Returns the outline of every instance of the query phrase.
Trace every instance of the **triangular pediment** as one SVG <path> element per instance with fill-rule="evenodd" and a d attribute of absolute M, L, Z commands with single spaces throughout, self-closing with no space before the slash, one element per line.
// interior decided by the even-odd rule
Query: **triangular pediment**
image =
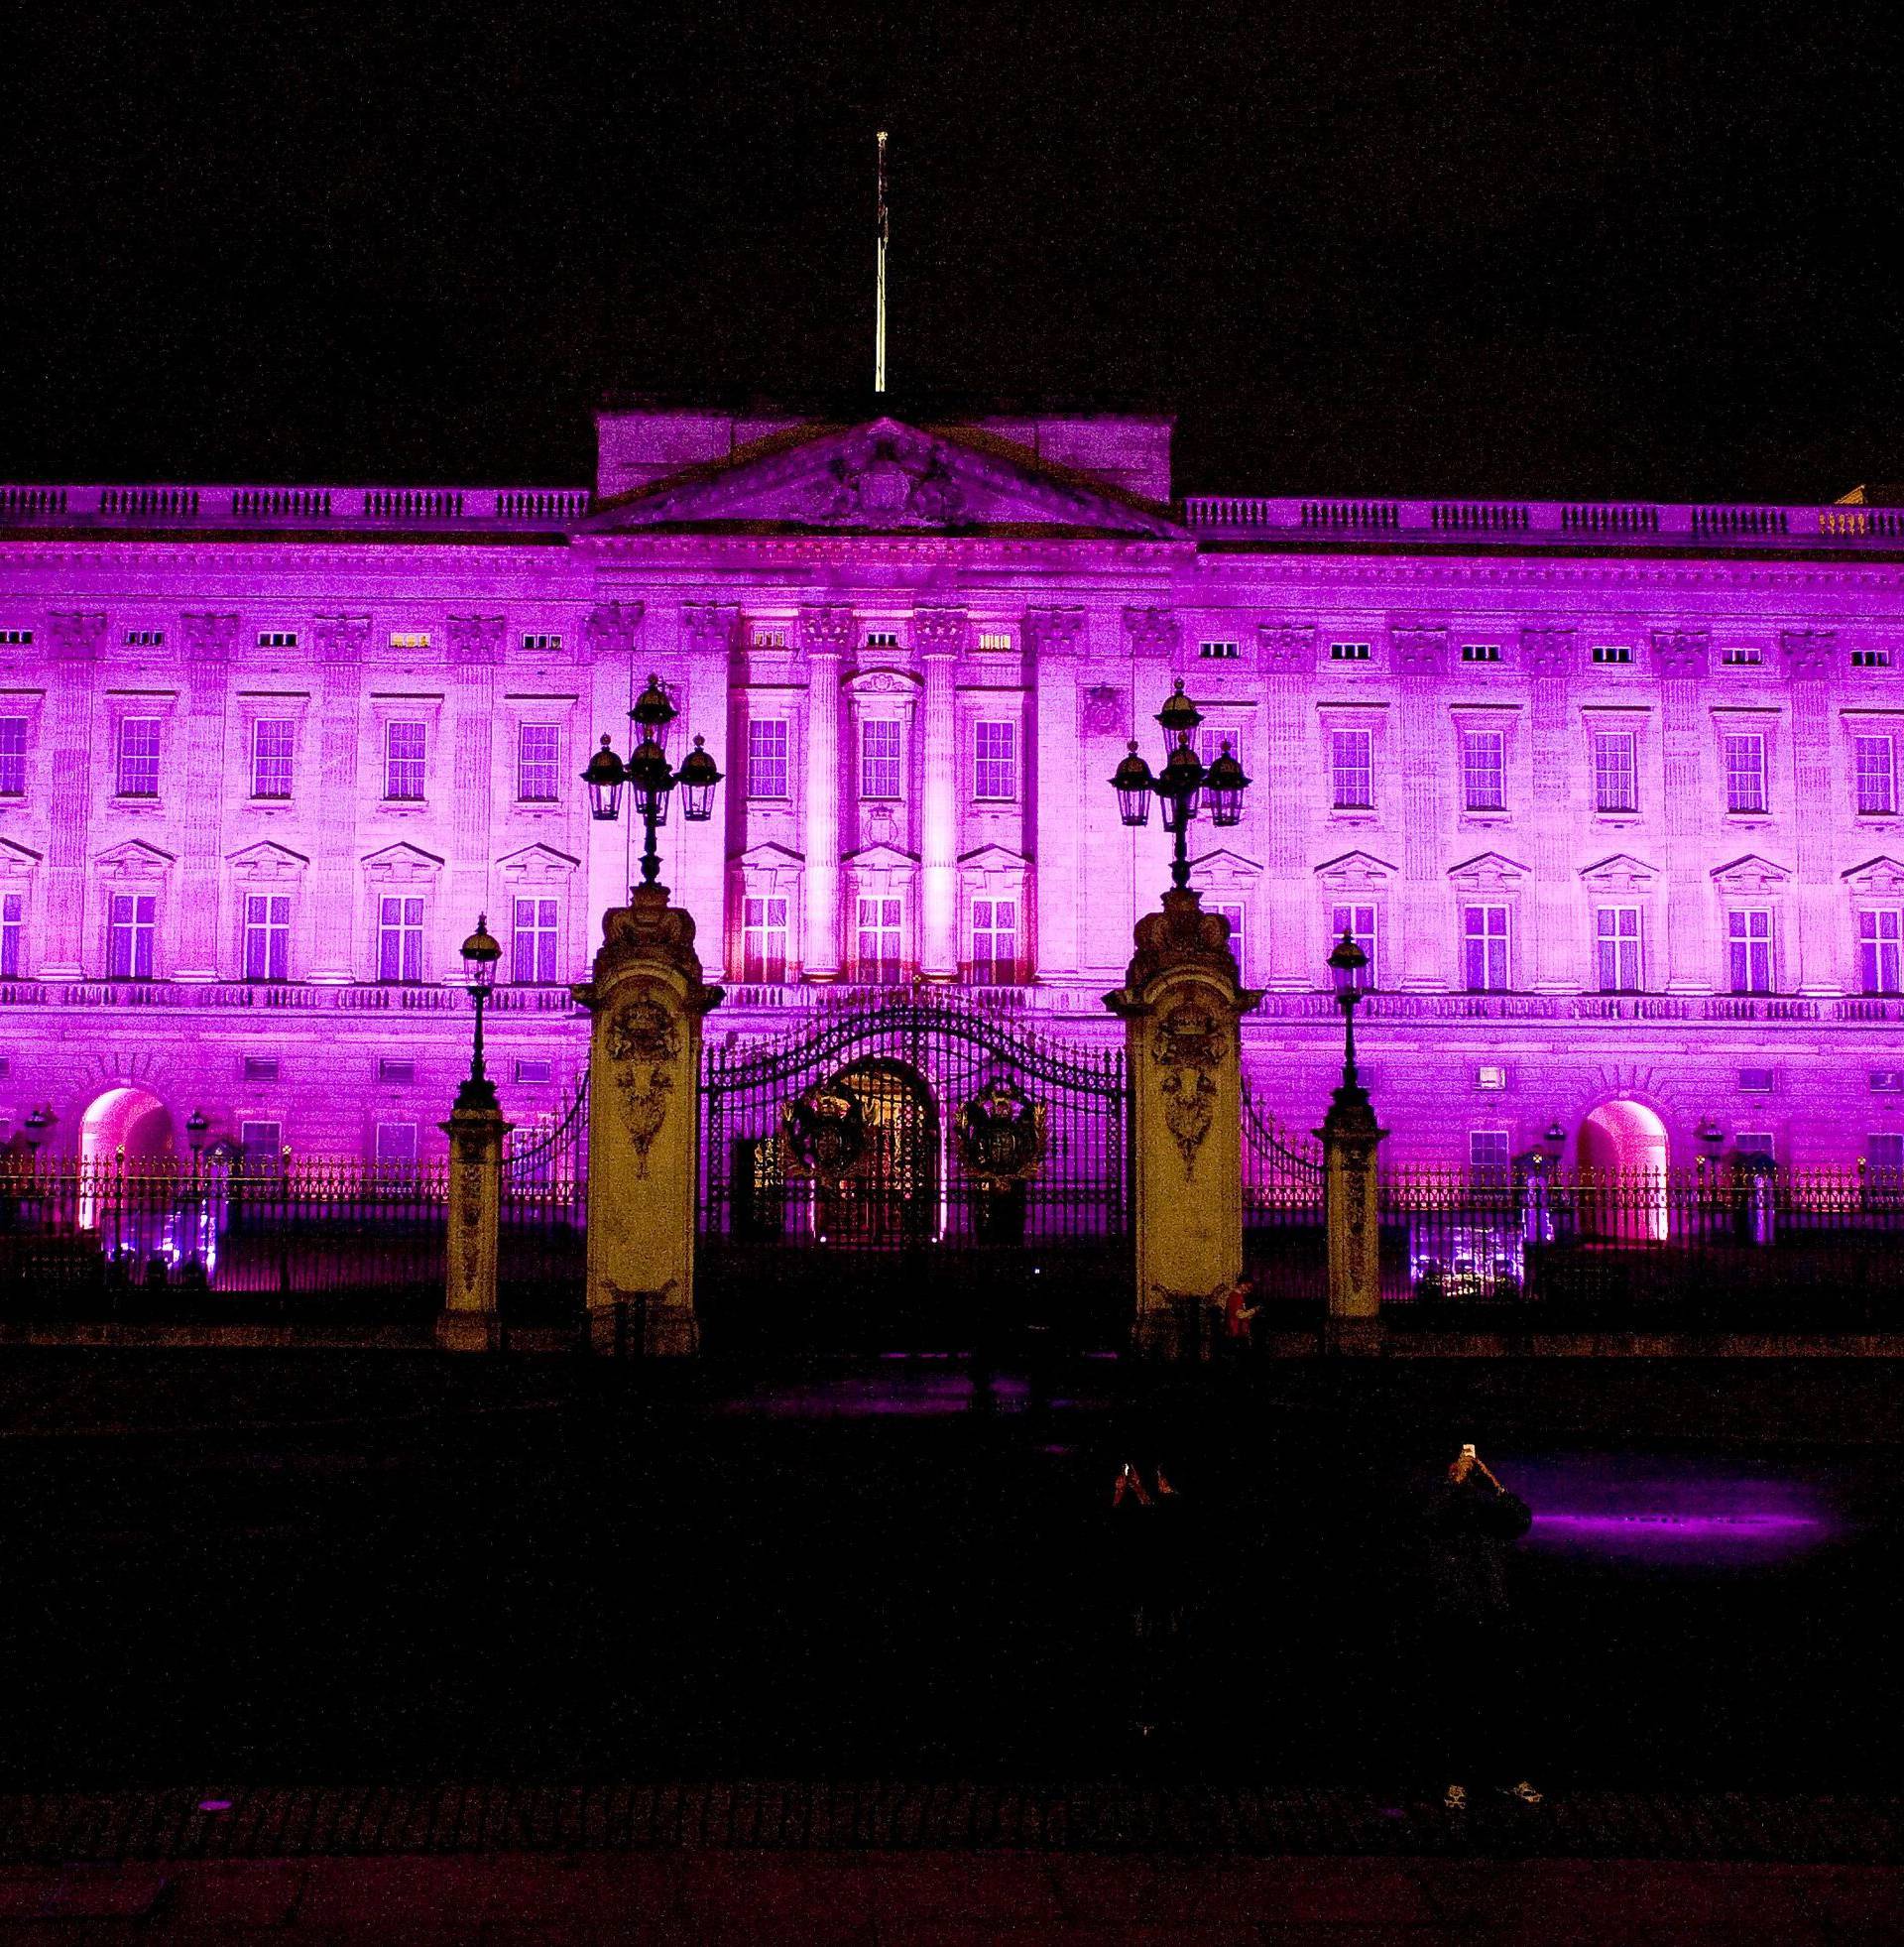
<path fill-rule="evenodd" d="M 1583 868 L 1579 876 L 1591 885 L 1626 889 L 1652 884 L 1658 877 L 1657 869 L 1630 854 L 1616 853 Z"/>
<path fill-rule="evenodd" d="M 1878 855 L 1847 870 L 1841 875 L 1853 892 L 1868 895 L 1881 895 L 1893 897 L 1904 891 L 1904 864 L 1889 855 Z"/>
<path fill-rule="evenodd" d="M 1748 854 L 1714 869 L 1711 876 L 1721 889 L 1727 892 L 1757 892 L 1785 884 L 1791 877 L 1790 870 L 1757 854 Z"/>
<path fill-rule="evenodd" d="M 1449 868 L 1447 877 L 1462 882 L 1474 883 L 1525 878 L 1527 871 L 1525 866 L 1496 851 L 1487 851 Z"/>
<path fill-rule="evenodd" d="M 366 856 L 361 862 L 368 871 L 395 874 L 439 871 L 444 862 L 441 858 L 406 841 L 399 841 Z"/>
<path fill-rule="evenodd" d="M 99 867 L 122 874 L 163 871 L 175 862 L 175 856 L 143 840 L 129 839 L 96 856 L 96 863 Z"/>
<path fill-rule="evenodd" d="M 816 431 L 812 437 L 774 451 L 715 466 L 696 467 L 603 506 L 586 526 L 597 532 L 692 528 L 746 532 L 774 531 L 1104 534 L 1185 541 L 1188 533 L 1162 508 L 1064 472 L 980 449 L 951 432 L 928 431 L 884 417 L 857 426 Z"/>
<path fill-rule="evenodd" d="M 498 860 L 497 869 L 517 876 L 553 873 L 567 874 L 579 868 L 579 860 L 544 843 L 536 842 Z"/>
<path fill-rule="evenodd" d="M 309 865 L 308 857 L 272 840 L 260 840 L 229 855 L 228 862 L 233 868 L 254 875 L 268 875 L 300 871 Z"/>
<path fill-rule="evenodd" d="M 1230 848 L 1220 848 L 1190 861 L 1193 886 L 1224 886 L 1258 879 L 1262 869 L 1259 863 Z"/>
<path fill-rule="evenodd" d="M 802 854 L 777 843 L 772 842 L 760 842 L 739 855 L 734 863 L 749 869 L 760 870 L 797 866 L 802 862 Z"/>
<path fill-rule="evenodd" d="M 846 856 L 843 862 L 852 867 L 863 870 L 915 868 L 918 862 L 916 856 L 887 843 L 878 842 L 866 846 Z"/>
<path fill-rule="evenodd" d="M 20 872 L 30 870 L 42 861 L 43 854 L 9 839 L 0 838 L 0 872 Z"/>
<path fill-rule="evenodd" d="M 998 843 L 989 843 L 959 856 L 960 867 L 973 872 L 1025 871 L 1028 867 L 1028 862 L 1023 855 Z"/>
<path fill-rule="evenodd" d="M 1333 884 L 1358 884 L 1374 883 L 1392 878 L 1398 870 L 1394 865 L 1358 848 L 1324 862 L 1314 868 L 1315 876 Z"/>

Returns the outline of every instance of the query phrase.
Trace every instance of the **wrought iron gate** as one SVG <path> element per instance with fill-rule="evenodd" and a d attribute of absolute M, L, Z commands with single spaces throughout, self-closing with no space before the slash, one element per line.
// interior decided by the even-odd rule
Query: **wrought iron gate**
<path fill-rule="evenodd" d="M 1028 1327 L 1043 1327 L 1070 1343 L 1114 1342 L 1127 1323 L 1130 1297 L 1130 1174 L 1129 1099 L 1123 1049 L 1078 1048 L 1022 1029 L 955 996 L 905 989 L 889 998 L 839 997 L 802 1029 L 771 1040 L 709 1047 L 703 1061 L 699 1306 L 710 1341 L 796 1349 L 974 1349 Z"/>

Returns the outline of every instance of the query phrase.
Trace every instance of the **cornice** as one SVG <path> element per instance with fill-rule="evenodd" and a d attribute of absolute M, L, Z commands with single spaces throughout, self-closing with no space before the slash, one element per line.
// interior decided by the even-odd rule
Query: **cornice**
<path fill-rule="evenodd" d="M 1142 538 L 1116 540 L 1095 536 L 1001 537 L 997 536 L 718 536 L 633 531 L 577 538 L 577 553 L 638 554 L 665 558 L 758 560 L 763 558 L 833 562 L 968 560 L 977 557 L 1016 560 L 1054 559 L 1070 565 L 1078 560 L 1115 562 L 1133 559 L 1148 563 L 1191 561 L 1197 552 L 1193 542 Z"/>
<path fill-rule="evenodd" d="M 1428 556 L 1399 559 L 1371 556 L 1200 556 L 1195 566 L 1225 569 L 1225 578 L 1281 584 L 1371 583 L 1413 588 L 1429 584 L 1503 587 L 1569 587 L 1618 585 L 1654 588 L 1748 587 L 1791 588 L 1871 587 L 1904 589 L 1904 564 L 1848 562 L 1792 564 L 1734 561 L 1702 562 L 1593 559 L 1486 560 Z"/>
<path fill-rule="evenodd" d="M 412 561 L 440 563 L 446 557 L 528 559 L 550 565 L 561 559 L 574 559 L 562 535 L 484 543 L 471 538 L 447 537 L 436 545 L 413 537 L 399 544 L 368 536 L 360 546 L 343 547 L 329 537 L 320 545 L 304 545 L 272 536 L 250 544 L 195 537 L 187 543 L 65 541 L 15 536 L 0 542 L 0 564 L 10 560 L 74 563 L 92 566 L 241 566 L 255 570 L 261 547 L 280 549 L 288 565 L 299 567 Z M 563 553 L 554 555 L 544 544 L 539 553 L 523 554 L 524 546 L 531 541 L 559 543 Z"/>

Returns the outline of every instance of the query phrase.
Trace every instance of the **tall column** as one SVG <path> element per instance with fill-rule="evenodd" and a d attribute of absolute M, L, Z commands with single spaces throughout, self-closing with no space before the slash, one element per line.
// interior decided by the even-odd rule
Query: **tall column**
<path fill-rule="evenodd" d="M 504 625 L 501 616 L 451 617 L 448 623 L 451 700 L 453 821 L 448 881 L 449 912 L 436 918 L 447 951 L 466 933 L 489 905 L 497 669 L 501 663 Z"/>
<path fill-rule="evenodd" d="M 1577 652 L 1571 628 L 1528 628 L 1520 633 L 1520 654 L 1529 688 L 1529 732 L 1532 778 L 1531 828 L 1533 859 L 1531 983 L 1537 990 L 1555 992 L 1579 988 L 1584 942 L 1578 936 L 1570 849 L 1573 822 L 1570 795 L 1578 758 L 1569 724 L 1570 686 Z"/>
<path fill-rule="evenodd" d="M 47 947 L 39 969 L 44 978 L 79 978 L 85 970 L 86 844 L 94 784 L 93 708 L 106 625 L 104 614 L 60 613 L 51 617 L 50 646 L 55 677 L 51 716 L 51 795 L 47 868 L 46 921 Z"/>
<path fill-rule="evenodd" d="M 629 906 L 609 911 L 591 980 L 572 991 L 591 1014 L 587 1250 L 587 1301 L 591 1343 L 599 1350 L 635 1350 L 658 1356 L 684 1356 L 699 1350 L 692 1284 L 700 1160 L 698 1104 L 703 1016 L 723 999 L 721 988 L 703 984 L 692 917 L 659 885 L 634 888 Z"/>
<path fill-rule="evenodd" d="M 1132 1338 L 1139 1354 L 1178 1359 L 1209 1356 L 1226 1291 L 1243 1275 L 1240 1018 L 1256 1000 L 1243 993 L 1222 918 L 1202 913 L 1195 890 L 1170 890 L 1161 909 L 1136 920 L 1133 953 L 1122 988 L 1104 998 L 1106 1006 L 1125 1021 L 1132 1115 L 1136 1307 Z"/>
<path fill-rule="evenodd" d="M 304 934 L 312 943 L 311 980 L 342 984 L 354 979 L 353 944 L 368 921 L 359 911 L 357 831 L 364 652 L 370 623 L 364 616 L 329 616 L 315 619 L 311 637 L 320 684 L 316 760 L 318 816 L 311 821 L 314 857 L 311 878 L 312 911 Z"/>
<path fill-rule="evenodd" d="M 1797 983 L 1800 994 L 1822 996 L 1843 992 L 1843 963 L 1837 948 L 1842 929 L 1832 837 L 1836 827 L 1831 765 L 1830 681 L 1834 672 L 1836 644 L 1833 632 L 1788 632 L 1780 635 L 1781 655 L 1791 688 L 1795 782 L 1795 843 L 1797 878 Z"/>
<path fill-rule="evenodd" d="M 179 858 L 180 914 L 174 934 L 178 942 L 177 978 L 182 981 L 212 981 L 219 977 L 222 890 L 220 869 L 222 816 L 227 786 L 225 756 L 230 665 L 239 625 L 236 615 L 188 614 L 183 619 L 187 692 L 184 776 L 187 782 L 180 821 Z"/>
<path fill-rule="evenodd" d="M 1709 665 L 1709 638 L 1704 631 L 1656 631 L 1653 636 L 1654 659 L 1661 682 L 1661 737 L 1663 758 L 1666 900 L 1667 992 L 1711 992 L 1714 976 L 1708 925 L 1711 896 L 1703 868 L 1702 826 L 1709 812 L 1701 759 L 1705 737 L 1698 710 Z"/>
<path fill-rule="evenodd" d="M 630 754 L 628 710 L 647 672 L 638 673 L 645 609 L 642 602 L 610 602 L 591 610 L 583 633 L 588 664 L 583 686 L 589 701 L 585 752 L 573 768 L 578 775 L 606 733 L 623 759 Z M 567 936 L 578 943 L 578 956 L 593 956 L 606 913 L 625 904 L 632 881 L 630 830 L 640 830 L 625 795 L 617 822 L 588 820 L 587 832 L 585 913 L 582 923 Z"/>
<path fill-rule="evenodd" d="M 672 729 L 670 760 L 678 767 L 699 735 L 724 776 L 732 776 L 728 745 L 729 699 L 734 652 L 739 640 L 740 610 L 735 606 L 694 604 L 682 607 L 680 621 L 685 683 L 681 717 Z M 713 818 L 705 824 L 681 825 L 665 877 L 677 890 L 678 901 L 693 914 L 709 966 L 718 973 L 726 960 L 726 844 L 728 791 L 742 783 L 718 791 Z"/>
<path fill-rule="evenodd" d="M 852 612 L 842 608 L 805 608 L 800 615 L 801 643 L 808 670 L 805 785 L 803 813 L 805 945 L 804 972 L 808 981 L 833 982 L 840 975 L 840 779 L 839 720 L 843 659 L 852 637 Z"/>
<path fill-rule="evenodd" d="M 1402 987 L 1416 990 L 1445 988 L 1453 949 L 1445 885 L 1441 807 L 1445 772 L 1438 719 L 1447 664 L 1447 631 L 1443 628 L 1398 628 L 1391 633 L 1391 650 L 1399 688 L 1399 737 L 1402 791 L 1401 846 Z"/>
<path fill-rule="evenodd" d="M 1034 792 L 1035 834 L 1036 967 L 1041 979 L 1074 977 L 1082 966 L 1078 909 L 1083 895 L 1082 821 L 1078 808 L 1087 786 L 1083 769 L 1083 727 L 1080 714 L 1078 662 L 1086 620 L 1082 609 L 1031 609 L 1025 616 L 1025 642 L 1031 684 L 1033 768 L 1024 787 Z"/>
<path fill-rule="evenodd" d="M 912 635 L 924 662 L 923 704 L 918 723 L 922 745 L 921 885 L 920 971 L 927 980 L 952 981 L 958 976 L 956 726 L 955 674 L 966 632 L 966 616 L 962 610 L 928 610 L 915 613 Z"/>
<path fill-rule="evenodd" d="M 1263 772 L 1268 791 L 1256 793 L 1266 818 L 1265 922 L 1268 948 L 1266 985 L 1275 990 L 1301 990 L 1314 986 L 1312 862 L 1307 855 L 1315 785 L 1305 745 L 1315 669 L 1314 629 L 1266 626 L 1258 629 L 1258 655 L 1265 698 Z"/>

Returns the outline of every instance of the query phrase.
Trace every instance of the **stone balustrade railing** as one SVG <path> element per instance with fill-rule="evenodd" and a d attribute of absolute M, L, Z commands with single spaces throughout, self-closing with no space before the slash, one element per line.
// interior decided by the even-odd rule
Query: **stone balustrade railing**
<path fill-rule="evenodd" d="M 1292 540 L 1418 541 L 1426 545 L 1463 546 L 1493 544 L 1660 548 L 1824 548 L 1851 551 L 1904 545 L 1904 509 L 1836 504 L 1827 506 L 1441 500 L 1437 499 L 1314 499 L 1256 496 L 1190 496 L 1180 504 L 1181 518 L 1194 532 L 1216 538 L 1288 538 Z"/>
<path fill-rule="evenodd" d="M 0 484 L 0 527 L 189 531 L 225 529 L 328 532 L 347 529 L 564 530 L 591 513 L 593 493 L 578 487 L 404 487 L 305 485 L 269 486 L 154 484 Z"/>
<path fill-rule="evenodd" d="M 1619 1024 L 1660 1020 L 1687 1024 L 1904 1025 L 1904 997 L 1657 996 L 1653 995 L 1407 993 L 1378 992 L 1365 997 L 1360 1014 L 1365 1020 L 1424 1023 L 1493 1021 Z M 467 1011 L 468 997 L 460 984 L 426 985 L 13 980 L 0 983 L 0 1007 L 320 1012 L 400 1016 Z M 849 984 L 728 987 L 726 1014 L 771 1010 L 790 1018 L 857 1009 L 892 989 Z M 1107 1021 L 1097 987 L 1029 987 L 958 988 L 964 1002 L 1001 1015 L 1062 1014 Z M 583 1012 L 563 985 L 496 988 L 489 1003 L 492 1016 L 581 1017 Z M 1335 1022 L 1339 1010 L 1331 993 L 1305 991 L 1264 993 L 1252 1020 Z"/>

